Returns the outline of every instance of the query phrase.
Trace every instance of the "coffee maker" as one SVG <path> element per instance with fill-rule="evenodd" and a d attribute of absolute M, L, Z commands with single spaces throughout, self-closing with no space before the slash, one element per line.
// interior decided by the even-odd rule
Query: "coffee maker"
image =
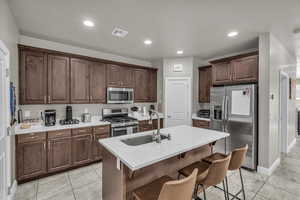
<path fill-rule="evenodd" d="M 44 111 L 45 119 L 45 126 L 55 126 L 56 122 L 56 110 L 46 110 Z"/>

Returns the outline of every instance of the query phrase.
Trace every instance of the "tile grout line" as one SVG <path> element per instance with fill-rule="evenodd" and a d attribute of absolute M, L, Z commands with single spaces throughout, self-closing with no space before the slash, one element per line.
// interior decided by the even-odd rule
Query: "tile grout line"
<path fill-rule="evenodd" d="M 76 198 L 74 190 L 70 177 L 68 173 L 67 174 L 68 180 L 71 186 L 72 192 L 74 199 L 75 200 L 76 200 Z"/>

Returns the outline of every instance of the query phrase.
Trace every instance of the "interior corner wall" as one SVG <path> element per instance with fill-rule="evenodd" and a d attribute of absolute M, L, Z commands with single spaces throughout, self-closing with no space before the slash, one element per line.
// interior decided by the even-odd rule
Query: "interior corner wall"
<path fill-rule="evenodd" d="M 17 46 L 19 34 L 19 32 L 13 16 L 11 11 L 8 5 L 8 1 L 6 0 L 0 0 L 0 40 L 5 44 L 8 49 L 10 53 L 10 81 L 14 83 L 14 85 L 18 87 L 18 51 Z M 9 138 L 11 145 L 11 168 L 11 172 L 12 176 L 10 181 L 11 185 L 15 179 L 15 167 L 14 163 L 15 153 L 14 155 L 15 149 L 15 144 L 14 139 L 15 138 L 11 137 Z"/>

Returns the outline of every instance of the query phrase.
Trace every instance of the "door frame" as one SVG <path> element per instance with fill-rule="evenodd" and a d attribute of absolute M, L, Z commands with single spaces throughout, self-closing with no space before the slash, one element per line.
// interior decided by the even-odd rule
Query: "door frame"
<path fill-rule="evenodd" d="M 280 78 L 279 97 L 279 112 L 280 110 L 279 117 L 279 131 L 280 135 L 279 146 L 280 152 L 287 153 L 288 153 L 288 113 L 289 89 L 289 78 L 288 74 L 282 71 L 280 71 Z M 286 84 L 286 91 L 285 93 L 282 92 L 283 83 L 284 84 Z M 286 100 L 286 105 L 284 105 L 283 104 L 282 99 L 285 98 Z M 283 120 L 283 112 L 285 112 L 286 117 L 287 118 Z M 283 130 L 283 126 L 285 126 L 285 132 L 287 133 L 283 133 L 282 128 Z M 284 93 L 287 97 L 283 97 Z M 283 106 L 286 108 L 284 110 Z M 282 82 L 285 81 L 285 83 Z"/>
<path fill-rule="evenodd" d="M 4 127 L 6 127 L 8 129 L 3 131 L 5 132 L 4 138 L 6 145 L 6 154 L 5 158 L 6 166 L 5 172 L 6 178 L 6 189 L 7 195 L 6 193 L 6 198 L 8 198 L 9 193 L 9 189 L 11 186 L 11 141 L 10 136 L 7 136 L 7 132 L 9 127 L 10 127 L 10 119 L 9 98 L 9 93 L 10 77 L 9 73 L 10 65 L 10 54 L 8 49 L 4 43 L 0 39 L 0 51 L 4 53 L 5 58 L 4 69 L 0 69 L 4 75 L 4 80 L 2 80 L 1 85 L 2 83 L 5 89 L 4 91 L 0 91 L 2 94 L 4 98 L 4 109 L 5 109 L 3 113 L 4 115 Z"/>
<path fill-rule="evenodd" d="M 192 123 L 192 117 L 191 119 L 192 113 L 192 96 L 191 77 L 166 77 L 164 83 L 164 112 L 165 126 L 168 127 L 167 106 L 168 99 L 167 98 L 167 85 L 168 81 L 177 80 L 186 80 L 188 84 L 188 89 L 189 87 L 188 94 L 189 99 L 188 102 L 188 122 L 190 126 Z"/>

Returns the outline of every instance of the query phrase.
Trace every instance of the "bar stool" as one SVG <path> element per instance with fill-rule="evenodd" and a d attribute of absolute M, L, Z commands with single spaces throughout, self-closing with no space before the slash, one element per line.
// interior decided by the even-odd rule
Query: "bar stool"
<path fill-rule="evenodd" d="M 133 192 L 133 196 L 134 196 L 136 200 L 191 200 L 193 195 L 193 191 L 195 186 L 198 170 L 196 168 L 191 174 L 190 176 L 184 179 L 179 180 L 175 180 L 170 177 L 166 176 L 164 176 L 148 184 L 137 189 Z"/>
<path fill-rule="evenodd" d="M 231 153 L 224 158 L 212 161 L 213 162 L 209 163 L 201 161 L 194 163 L 180 170 L 179 169 L 179 174 L 184 176 L 186 177 L 190 175 L 194 169 L 198 169 L 198 171 L 195 190 L 194 191 L 194 198 L 196 199 L 200 199 L 198 196 L 199 186 L 201 186 L 202 192 L 203 190 L 204 200 L 206 200 L 206 188 L 216 185 L 222 182 L 224 191 L 224 196 L 226 200 L 227 198 L 225 184 L 225 182 L 224 182 L 227 172 L 231 157 Z"/>
<path fill-rule="evenodd" d="M 241 183 L 241 190 L 236 193 L 235 195 L 230 193 L 229 190 L 228 181 L 227 176 L 225 177 L 226 187 L 228 198 L 229 200 L 229 196 L 230 194 L 233 198 L 231 199 L 236 199 L 234 198 L 240 199 L 238 196 L 242 191 L 243 195 L 243 199 L 245 200 L 246 198 L 244 187 L 244 183 L 242 175 L 241 167 L 246 157 L 246 154 L 248 149 L 248 145 L 243 146 L 245 147 L 235 149 L 233 152 L 232 150 L 232 154 L 230 162 L 228 169 L 229 171 L 239 170 L 240 179 Z M 211 163 L 215 160 L 218 160 L 223 158 L 227 156 L 221 153 L 215 153 L 201 160 L 205 161 L 203 162 Z M 216 187 L 218 188 L 222 190 L 222 188 Z"/>

